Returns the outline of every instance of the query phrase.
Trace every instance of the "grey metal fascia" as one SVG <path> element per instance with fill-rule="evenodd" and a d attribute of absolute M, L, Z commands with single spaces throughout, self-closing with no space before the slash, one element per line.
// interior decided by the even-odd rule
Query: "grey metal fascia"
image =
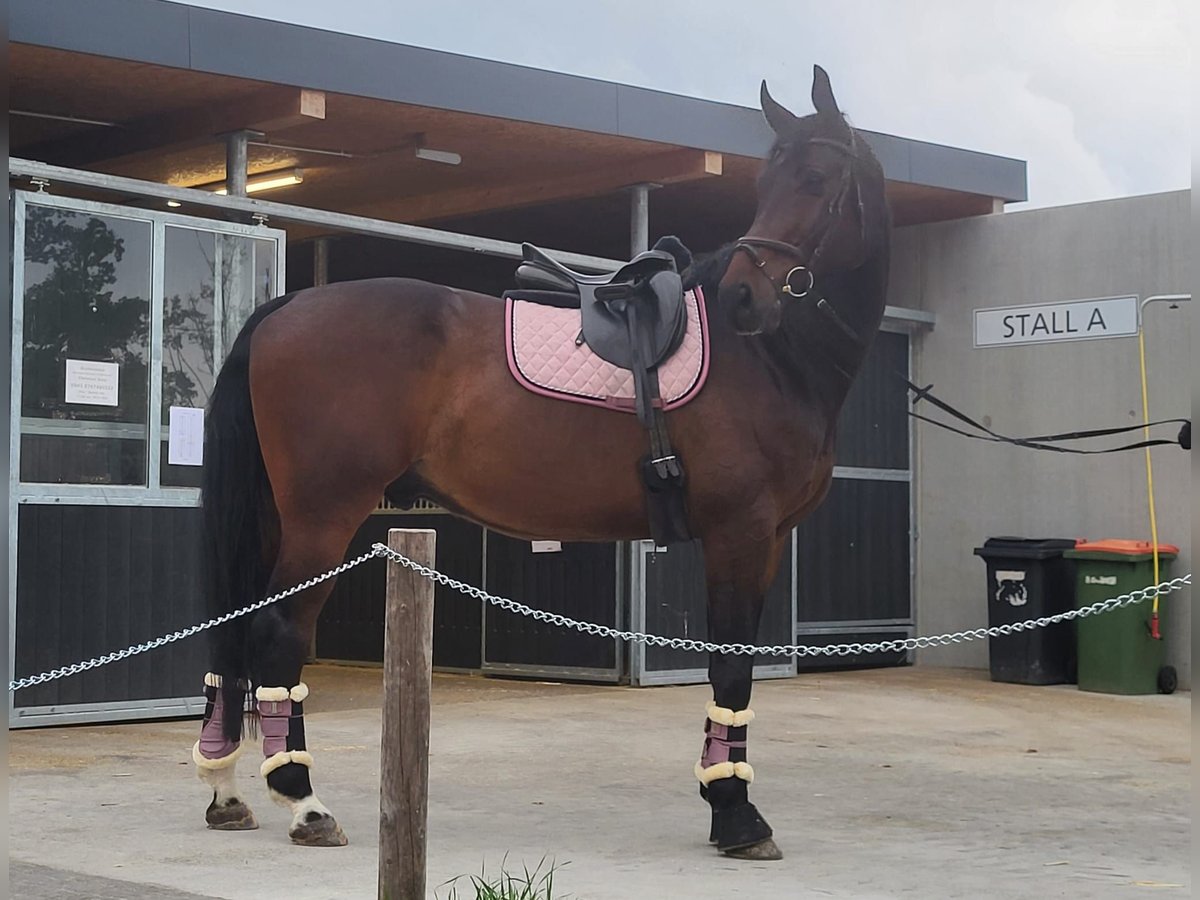
<path fill-rule="evenodd" d="M 9 41 L 180 68 L 190 68 L 189 37 L 189 7 L 155 0 L 9 0 Z"/>
<path fill-rule="evenodd" d="M 764 156 L 772 136 L 759 110 L 582 77 L 159 0 L 12 0 L 10 35 L 12 41 L 352 95 L 756 157 Z M 1027 200 L 1025 161 L 872 132 L 863 131 L 889 179 L 1016 201 Z"/>
<path fill-rule="evenodd" d="M 557 73 L 451 53 L 199 8 L 190 10 L 191 67 L 197 70 L 423 106 L 590 131 L 616 133 L 616 85 L 593 79 Z"/>
<path fill-rule="evenodd" d="M 906 180 L 912 183 L 955 190 L 968 190 L 972 193 L 989 196 L 1011 202 L 1022 202 L 1028 200 L 1027 183 L 1027 167 L 1025 161 L 977 151 L 972 151 L 921 141 L 905 139 L 910 156 L 910 169 Z"/>

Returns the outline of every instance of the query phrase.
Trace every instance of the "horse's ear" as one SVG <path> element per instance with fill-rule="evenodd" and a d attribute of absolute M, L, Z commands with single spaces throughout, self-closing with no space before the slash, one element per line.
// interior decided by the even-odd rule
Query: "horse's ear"
<path fill-rule="evenodd" d="M 770 96 L 765 79 L 761 82 L 760 101 L 766 119 L 773 130 L 778 137 L 785 137 L 793 131 L 798 118 L 792 113 L 781 105 Z"/>
<path fill-rule="evenodd" d="M 812 89 L 812 100 L 815 108 L 819 114 L 841 117 L 841 112 L 833 93 L 829 77 L 823 68 L 818 65 L 814 65 L 814 77 Z"/>

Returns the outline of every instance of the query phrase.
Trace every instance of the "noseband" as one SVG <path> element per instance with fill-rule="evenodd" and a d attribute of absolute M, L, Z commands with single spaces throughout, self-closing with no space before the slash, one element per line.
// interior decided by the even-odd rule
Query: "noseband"
<path fill-rule="evenodd" d="M 815 289 L 815 278 L 813 268 L 818 262 L 835 227 L 840 219 L 851 185 L 855 187 L 858 198 L 860 218 L 863 214 L 861 194 L 854 173 L 854 161 L 858 158 L 856 137 L 852 131 L 849 144 L 828 138 L 812 138 L 807 143 L 832 147 L 848 157 L 840 178 L 839 189 L 803 246 L 799 246 L 777 240 L 748 235 L 739 238 L 734 245 L 734 252 L 745 251 L 755 266 L 781 295 L 799 299 L 809 296 Z M 767 262 L 756 248 L 763 248 L 791 258 L 796 263 L 778 280 L 767 271 Z M 845 334 L 861 346 L 862 341 L 855 331 L 840 317 L 824 297 L 817 297 L 817 308 L 830 317 Z M 811 244 L 813 248 L 807 253 L 805 247 Z"/>

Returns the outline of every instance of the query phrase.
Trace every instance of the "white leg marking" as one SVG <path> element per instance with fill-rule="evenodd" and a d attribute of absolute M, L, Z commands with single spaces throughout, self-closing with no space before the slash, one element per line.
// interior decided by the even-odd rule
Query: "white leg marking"
<path fill-rule="evenodd" d="M 322 816 L 333 816 L 330 812 L 318 799 L 314 792 L 303 799 L 296 800 L 268 787 L 270 796 L 274 802 L 291 810 L 293 818 L 289 831 L 303 824 L 310 813 L 314 812 Z"/>
<path fill-rule="evenodd" d="M 193 749 L 193 758 L 196 765 L 197 776 L 214 791 L 216 804 L 222 805 L 228 800 L 240 796 L 236 786 L 236 766 L 243 747 L 239 745 L 238 750 L 221 760 L 210 761 L 199 755 L 198 742 Z"/>
<path fill-rule="evenodd" d="M 220 769 L 212 770 L 200 770 L 200 778 L 214 789 L 215 799 L 218 805 L 224 805 L 226 801 L 240 796 L 236 786 L 236 766 L 231 766 Z"/>

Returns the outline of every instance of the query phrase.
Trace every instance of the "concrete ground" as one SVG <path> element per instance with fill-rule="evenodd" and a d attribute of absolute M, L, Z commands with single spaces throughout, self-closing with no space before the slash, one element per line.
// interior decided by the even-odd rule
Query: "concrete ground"
<path fill-rule="evenodd" d="M 707 687 L 639 689 L 527 683 L 435 675 L 429 835 L 429 896 L 448 897 L 438 885 L 458 875 L 535 867 L 543 857 L 557 861 L 556 896 L 600 900 L 679 898 L 990 898 L 1104 898 L 1190 896 L 1189 695 L 1125 697 L 1081 693 L 1074 688 L 994 685 L 982 671 L 915 668 L 814 675 L 756 685 L 750 755 L 758 776 L 751 795 L 772 825 L 786 857 L 779 863 L 746 863 L 723 858 L 707 844 L 707 816 L 691 773 L 699 748 Z M 317 900 L 376 896 L 380 671 L 311 666 L 308 732 L 318 793 L 337 815 L 351 842 L 343 849 L 293 847 L 286 838 L 287 813 L 267 800 L 254 764 L 242 763 L 242 777 L 263 828 L 251 833 L 211 832 L 204 828 L 205 789 L 194 776 L 189 753 L 198 730 L 196 721 L 44 729 L 10 733 L 10 841 L 14 898 L 277 898 Z"/>

